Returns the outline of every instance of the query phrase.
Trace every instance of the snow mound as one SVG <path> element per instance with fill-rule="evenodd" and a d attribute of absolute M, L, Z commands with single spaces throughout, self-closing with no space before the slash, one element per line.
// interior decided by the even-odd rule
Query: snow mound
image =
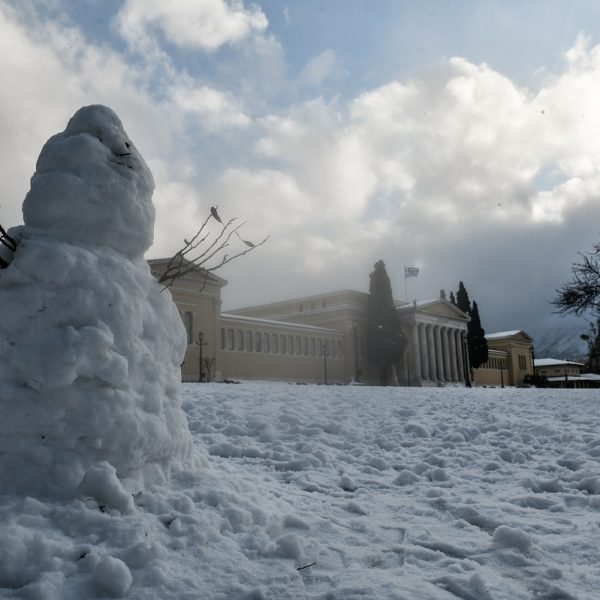
<path fill-rule="evenodd" d="M 31 183 L 31 188 L 24 201 L 23 208 L 24 223 L 30 232 L 64 242 L 108 247 L 132 259 L 140 258 L 153 242 L 154 210 L 151 198 L 154 187 L 152 175 L 142 157 L 125 132 L 117 115 L 107 107 L 98 105 L 80 108 L 70 120 L 65 130 L 49 139 L 41 151 Z"/>
<path fill-rule="evenodd" d="M 134 512 L 135 509 L 132 495 L 126 492 L 117 477 L 115 468 L 105 461 L 88 470 L 85 474 L 77 489 L 81 493 L 92 498 L 96 499 L 100 506 L 106 506 L 117 509 L 124 514 Z"/>
<path fill-rule="evenodd" d="M 512 547 L 517 549 L 525 553 L 530 549 L 532 542 L 530 536 L 518 528 L 501 525 L 495 531 L 493 535 L 492 540 L 495 544 L 509 548 Z"/>
<path fill-rule="evenodd" d="M 4 317 L 0 322 L 0 486 L 1 491 L 71 498 L 87 472 L 89 479 L 106 460 L 116 471 L 115 477 L 137 479 L 142 482 L 163 482 L 173 466 L 191 457 L 191 438 L 179 396 L 180 367 L 186 344 L 183 324 L 168 292 L 162 292 L 143 259 L 143 252 L 151 244 L 154 213 L 151 198 L 153 187 L 151 174 L 114 113 L 106 107 L 92 106 L 79 109 L 63 133 L 53 136 L 43 147 L 23 208 L 25 225 L 9 231 L 19 242 L 10 266 L 0 272 L 0 303 Z M 127 509 L 123 500 L 117 501 L 118 507 Z"/>
<path fill-rule="evenodd" d="M 100 593 L 105 592 L 114 597 L 123 597 L 132 585 L 132 576 L 126 564 L 122 561 L 116 558 L 109 556 L 104 556 L 95 567 L 92 574 L 92 580 Z"/>

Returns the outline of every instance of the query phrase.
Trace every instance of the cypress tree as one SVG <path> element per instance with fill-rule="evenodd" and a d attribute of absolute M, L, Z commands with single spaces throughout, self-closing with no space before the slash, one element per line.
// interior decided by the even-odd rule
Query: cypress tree
<path fill-rule="evenodd" d="M 456 304 L 458 308 L 466 314 L 470 314 L 470 310 L 471 310 L 469 297 L 467 292 L 462 281 L 460 281 L 458 291 L 456 295 Z"/>
<path fill-rule="evenodd" d="M 391 373 L 391 367 L 401 360 L 405 346 L 405 341 L 401 331 L 399 317 L 394 307 L 393 299 L 390 281 L 383 261 L 379 260 L 374 266 L 374 270 L 370 275 L 369 295 L 367 305 L 367 329 L 366 334 L 367 356 L 369 362 L 379 367 L 379 373 L 380 385 L 388 385 Z"/>
<path fill-rule="evenodd" d="M 449 300 L 452 304 L 456 306 L 456 300 L 453 292 L 451 290 Z"/>
<path fill-rule="evenodd" d="M 468 325 L 467 338 L 470 366 L 475 369 L 478 368 L 488 360 L 488 347 L 484 329 L 482 328 L 479 315 L 477 302 L 473 301 L 472 308 L 470 312 L 471 320 Z"/>

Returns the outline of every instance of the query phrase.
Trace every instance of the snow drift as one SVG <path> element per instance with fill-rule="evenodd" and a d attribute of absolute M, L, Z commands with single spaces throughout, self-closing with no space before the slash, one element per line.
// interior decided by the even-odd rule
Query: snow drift
<path fill-rule="evenodd" d="M 116 505 L 125 511 L 131 506 L 118 488 L 126 477 L 135 488 L 149 481 L 164 481 L 172 465 L 191 457 L 191 438 L 179 396 L 180 367 L 186 344 L 182 322 L 168 292 L 162 292 L 142 257 L 153 239 L 154 209 L 152 204 L 153 180 L 147 165 L 125 132 L 116 113 L 102 105 L 81 108 L 69 122 L 65 130 L 49 139 L 42 149 L 23 206 L 24 225 L 8 231 L 19 243 L 11 264 L 0 272 L 0 413 L 0 490 L 61 498 L 106 489 L 112 490 Z"/>

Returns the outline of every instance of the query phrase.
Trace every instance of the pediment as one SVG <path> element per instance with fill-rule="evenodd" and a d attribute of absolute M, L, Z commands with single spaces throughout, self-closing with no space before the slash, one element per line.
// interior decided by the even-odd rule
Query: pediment
<path fill-rule="evenodd" d="M 517 330 L 519 331 L 508 332 L 504 335 L 498 334 L 490 334 L 486 337 L 488 344 L 490 343 L 499 342 L 497 343 L 505 342 L 509 340 L 515 342 L 520 342 L 526 344 L 531 344 L 533 340 L 526 332 L 522 330 Z"/>
<path fill-rule="evenodd" d="M 469 317 L 449 301 L 441 299 L 428 302 L 421 305 L 417 304 L 417 311 L 428 314 L 443 317 L 457 319 L 464 321 L 468 321 Z"/>

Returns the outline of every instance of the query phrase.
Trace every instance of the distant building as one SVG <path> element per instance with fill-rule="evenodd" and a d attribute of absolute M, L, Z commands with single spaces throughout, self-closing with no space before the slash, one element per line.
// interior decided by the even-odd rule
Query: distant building
<path fill-rule="evenodd" d="M 226 342 L 222 346 L 221 363 L 227 376 L 324 382 L 326 364 L 328 381 L 342 382 L 359 381 L 372 383 L 378 381 L 377 371 L 366 361 L 366 311 L 368 294 L 351 290 L 344 290 L 240 309 L 221 315 L 221 330 Z M 468 317 L 446 299 L 414 303 L 396 302 L 407 347 L 403 363 L 397 366 L 398 383 L 402 385 L 435 385 L 464 383 L 465 362 L 464 348 Z M 280 329 L 280 342 L 274 353 L 272 342 L 269 351 L 262 347 L 260 357 L 248 353 L 257 350 L 242 348 L 230 341 L 243 328 L 272 336 Z M 287 340 L 283 341 L 282 335 L 287 335 Z"/>
<path fill-rule="evenodd" d="M 524 377 L 533 374 L 533 339 L 523 330 L 513 330 L 494 333 L 485 335 L 489 351 L 488 361 L 479 368 L 474 370 L 474 381 L 475 385 L 499 386 L 517 386 L 524 385 Z"/>
<path fill-rule="evenodd" d="M 188 347 L 182 369 L 183 380 L 198 381 L 201 377 L 205 379 L 252 379 L 323 383 L 378 382 L 378 372 L 366 361 L 366 321 L 367 293 L 351 290 L 343 290 L 238 309 L 225 313 L 221 312 L 221 290 L 226 283 L 224 279 L 200 270 L 195 270 L 176 280 L 170 290 L 187 331 Z M 395 301 L 407 345 L 402 364 L 397 365 L 397 384 L 414 386 L 463 385 L 469 370 L 466 336 L 469 317 L 444 298 L 410 303 Z M 508 332 L 518 334 L 507 340 L 499 339 L 490 353 L 489 369 L 477 369 L 474 382 L 483 385 L 500 385 L 500 378 L 505 376 L 505 385 L 517 385 L 523 382 L 518 351 L 521 347 L 531 362 L 531 339 L 523 332 Z M 164 259 L 149 260 L 152 272 L 158 277 L 164 270 L 168 261 Z"/>
<path fill-rule="evenodd" d="M 580 388 L 600 387 L 600 375 L 592 373 L 582 373 L 585 364 L 573 361 L 549 358 L 535 359 L 536 372 L 540 375 L 545 377 L 551 387 Z"/>

